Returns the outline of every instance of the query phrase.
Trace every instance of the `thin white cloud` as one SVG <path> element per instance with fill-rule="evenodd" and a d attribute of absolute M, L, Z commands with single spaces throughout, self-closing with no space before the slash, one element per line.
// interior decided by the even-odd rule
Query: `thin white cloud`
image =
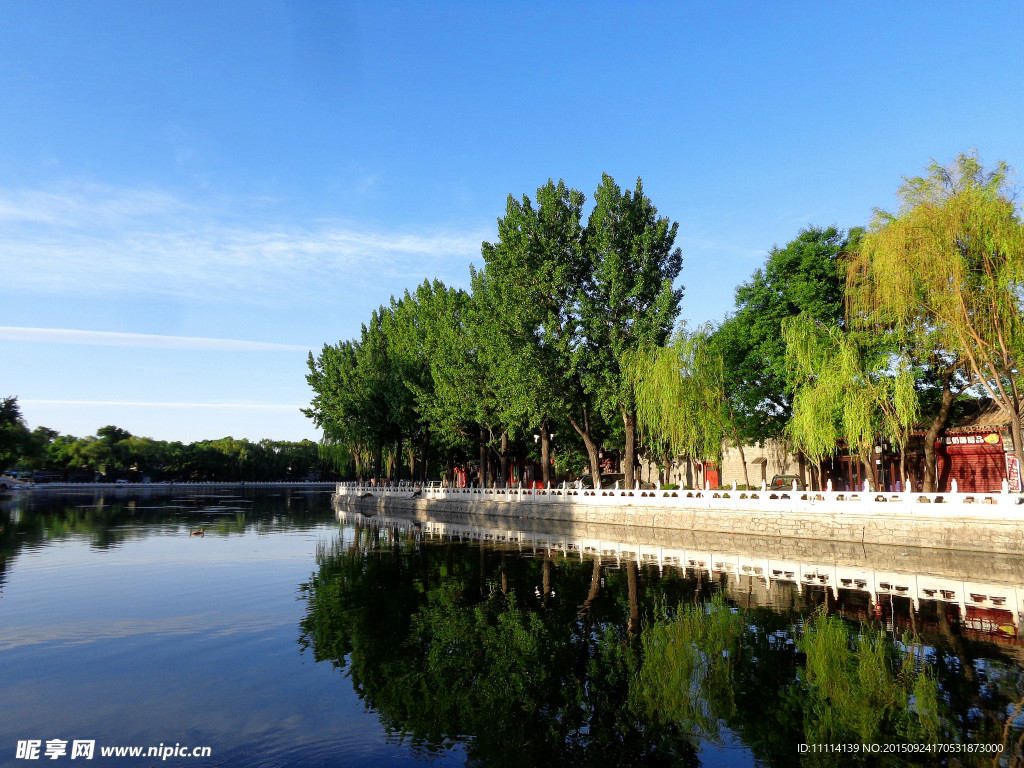
<path fill-rule="evenodd" d="M 215 403 L 179 402 L 112 401 L 102 400 L 65 400 L 43 399 L 19 399 L 19 405 L 28 406 L 65 406 L 86 407 L 90 406 L 105 407 L 113 406 L 118 407 L 134 407 L 151 409 L 155 408 L 170 409 L 222 409 L 272 411 L 294 411 L 307 406 L 294 404 Z"/>
<path fill-rule="evenodd" d="M 254 341 L 196 337 L 169 336 L 162 335 L 66 329 L 0 326 L 0 341 L 13 341 L 37 343 L 52 343 L 100 346 L 135 347 L 162 349 L 181 349 L 205 351 L 309 351 L 307 346 Z"/>
<path fill-rule="evenodd" d="M 4 287 L 41 291 L 154 293 L 206 299 L 226 296 L 260 302 L 287 298 L 290 292 L 329 285 L 349 287 L 376 284 L 390 276 L 413 274 L 429 277 L 455 267 L 461 274 L 484 238 L 480 234 L 461 232 L 380 232 L 332 221 L 316 221 L 306 225 L 272 224 L 277 204 L 273 201 L 250 199 L 196 204 L 159 190 L 124 190 L 89 184 L 67 184 L 44 190 L 0 189 L 0 253 L 4 254 Z"/>

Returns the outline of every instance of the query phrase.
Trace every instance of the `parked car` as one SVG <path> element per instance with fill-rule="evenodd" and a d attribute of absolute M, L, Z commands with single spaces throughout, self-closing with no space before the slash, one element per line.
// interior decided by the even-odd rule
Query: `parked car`
<path fill-rule="evenodd" d="M 620 490 L 625 487 L 625 475 L 622 473 L 609 473 L 600 475 L 600 487 L 603 489 L 613 489 L 618 481 Z M 593 484 L 590 473 L 581 476 L 580 480 L 583 488 L 593 488 Z M 651 490 L 655 488 L 654 484 L 648 482 L 640 481 L 640 490 Z"/>
<path fill-rule="evenodd" d="M 801 491 L 805 490 L 805 485 L 799 476 L 795 475 L 777 475 L 773 477 L 768 490 L 792 490 L 794 486 L 794 481 L 796 484 L 796 490 Z"/>

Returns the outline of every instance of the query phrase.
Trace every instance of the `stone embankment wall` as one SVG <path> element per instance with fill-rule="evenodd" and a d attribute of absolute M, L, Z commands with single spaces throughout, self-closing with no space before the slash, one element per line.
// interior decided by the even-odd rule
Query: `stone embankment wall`
<path fill-rule="evenodd" d="M 515 520 L 518 528 L 531 519 L 554 521 L 571 525 L 574 535 L 585 535 L 586 526 L 594 525 L 644 529 L 669 546 L 689 546 L 672 541 L 684 532 L 762 538 L 777 558 L 780 546 L 789 551 L 783 556 L 802 557 L 803 541 L 831 542 L 844 547 L 861 544 L 1013 555 L 1024 555 L 1024 505 L 1017 504 L 1017 496 L 953 497 L 925 504 L 915 503 L 920 495 L 904 495 L 881 501 L 880 497 L 858 500 L 823 499 L 821 495 L 794 495 L 793 500 L 775 498 L 710 498 L 706 495 L 690 498 L 618 499 L 582 495 L 554 500 L 503 493 L 435 498 L 363 488 L 339 488 L 335 499 L 338 507 L 371 515 L 466 515 L 468 520 L 495 517 Z"/>
<path fill-rule="evenodd" d="M 537 535 L 546 535 L 555 548 L 561 538 L 614 542 L 622 549 L 636 552 L 659 548 L 664 550 L 734 554 L 747 557 L 759 557 L 779 561 L 863 566 L 874 570 L 910 572 L 960 580 L 990 580 L 1017 585 L 1024 574 L 1024 562 L 1020 556 L 956 549 L 940 549 L 910 546 L 906 544 L 879 544 L 764 535 L 742 534 L 567 521 L 542 518 L 519 518 L 460 510 L 441 514 L 434 505 L 383 503 L 373 500 L 337 497 L 336 506 L 348 514 L 343 520 L 381 519 L 385 524 L 398 520 L 426 524 L 440 520 L 455 526 L 473 526 L 496 531 L 511 529 Z"/>

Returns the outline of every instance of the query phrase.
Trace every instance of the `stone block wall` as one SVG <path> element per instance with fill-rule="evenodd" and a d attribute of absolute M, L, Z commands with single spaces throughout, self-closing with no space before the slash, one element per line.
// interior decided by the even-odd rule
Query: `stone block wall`
<path fill-rule="evenodd" d="M 742 508 L 730 509 L 701 509 L 682 506 L 610 506 L 568 501 L 556 504 L 522 501 L 511 503 L 494 500 L 481 500 L 337 496 L 335 502 L 339 507 L 373 515 L 432 513 L 506 517 L 520 522 L 532 519 L 554 520 L 578 526 L 600 524 L 668 531 L 682 531 L 760 537 L 775 540 L 809 540 L 847 544 L 863 544 L 1015 555 L 1024 554 L 1024 514 L 966 516 L 952 515 L 949 510 L 936 505 L 934 513 L 914 511 L 912 515 L 898 513 L 891 504 L 893 511 L 849 512 L 822 507 L 820 511 Z"/>

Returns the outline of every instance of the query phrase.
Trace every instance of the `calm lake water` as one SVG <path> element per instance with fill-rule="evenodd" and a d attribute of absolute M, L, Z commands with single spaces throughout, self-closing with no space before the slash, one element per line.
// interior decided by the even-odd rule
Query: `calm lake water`
<path fill-rule="evenodd" d="M 755 573 L 764 542 L 729 541 L 736 551 L 722 555 L 721 542 L 690 541 L 691 563 L 670 546 L 655 559 L 633 540 L 606 528 L 600 542 L 524 520 L 520 530 L 466 519 L 426 523 L 333 511 L 330 492 L 287 490 L 258 494 L 224 491 L 181 495 L 156 491 L 146 494 L 112 491 L 104 494 L 42 493 L 2 501 L 0 541 L 0 764 L 184 765 L 193 766 L 630 765 L 659 766 L 1022 765 L 1024 667 L 1016 616 L 1024 593 L 1024 564 L 1014 559 L 866 549 L 857 557 L 903 568 L 886 570 L 888 597 L 856 585 L 829 591 L 795 558 L 777 574 Z M 209 748 L 209 756 L 102 757 L 101 747 Z M 897 592 L 901 578 L 938 588 L 937 599 L 914 602 Z M 963 605 L 963 593 L 985 589 L 991 608 L 984 609 Z M 95 743 L 92 763 L 71 756 L 75 740 Z M 853 556 L 809 549 L 807 563 Z M 22 759 L 30 740 L 39 741 L 39 760 Z M 47 760 L 47 741 L 59 756 Z"/>

